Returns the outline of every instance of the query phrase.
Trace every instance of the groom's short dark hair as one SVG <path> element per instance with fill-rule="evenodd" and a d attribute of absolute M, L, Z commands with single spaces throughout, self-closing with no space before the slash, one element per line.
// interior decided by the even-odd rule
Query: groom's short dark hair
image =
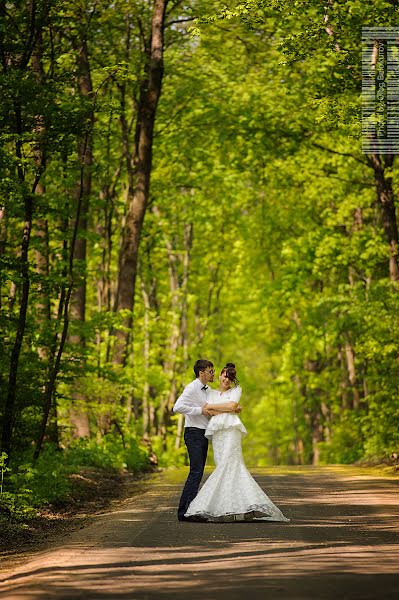
<path fill-rule="evenodd" d="M 201 359 L 197 360 L 194 366 L 194 370 L 196 377 L 198 377 L 200 371 L 205 371 L 207 367 L 212 367 L 214 366 L 212 362 L 208 360 L 204 359 Z"/>

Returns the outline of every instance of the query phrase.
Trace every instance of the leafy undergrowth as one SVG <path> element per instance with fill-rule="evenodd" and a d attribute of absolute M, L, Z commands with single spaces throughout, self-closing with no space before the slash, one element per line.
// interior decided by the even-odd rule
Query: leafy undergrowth
<path fill-rule="evenodd" d="M 141 446 L 134 437 L 123 441 L 115 437 L 106 436 L 99 442 L 92 440 L 79 440 L 66 450 L 61 451 L 51 446 L 47 447 L 36 463 L 29 462 L 29 455 L 21 455 L 15 460 L 16 464 L 11 472 L 7 473 L 0 496 L 0 548 L 6 552 L 14 552 L 23 545 L 46 539 L 47 535 L 74 526 L 70 519 L 76 517 L 76 526 L 80 525 L 83 516 L 95 513 L 105 507 L 112 499 L 121 495 L 123 487 L 126 483 L 139 478 L 141 474 L 154 469 L 147 449 Z"/>
<path fill-rule="evenodd" d="M 128 472 L 118 474 L 94 468 L 88 468 L 79 473 L 69 475 L 71 489 L 70 494 L 62 500 L 25 513 L 23 517 L 17 517 L 7 512 L 0 513 L 0 526 L 1 530 L 0 547 L 3 554 L 12 554 L 34 544 L 45 542 L 63 533 L 84 525 L 87 517 L 107 507 L 112 500 L 120 496 L 124 485 L 137 477 Z"/>
<path fill-rule="evenodd" d="M 374 468 L 384 470 L 384 469 L 388 472 L 396 473 L 399 472 L 399 457 L 398 453 L 393 453 L 389 456 L 374 456 L 361 459 L 355 462 L 354 466 Z"/>

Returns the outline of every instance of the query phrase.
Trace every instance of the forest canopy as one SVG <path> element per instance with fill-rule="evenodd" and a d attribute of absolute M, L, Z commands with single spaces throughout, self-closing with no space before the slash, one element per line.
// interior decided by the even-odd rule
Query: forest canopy
<path fill-rule="evenodd" d="M 171 412 L 176 398 L 193 376 L 192 365 L 199 358 L 209 358 L 218 369 L 233 360 L 243 389 L 242 417 L 250 434 L 244 450 L 250 465 L 348 463 L 364 458 L 388 456 L 399 449 L 398 416 L 399 263 L 396 194 L 399 171 L 394 154 L 365 154 L 361 147 L 362 85 L 361 26 L 399 26 L 397 1 L 254 0 L 227 4 L 210 0 L 145 0 L 87 1 L 33 0 L 1 3 L 0 162 L 0 373 L 1 447 L 12 469 L 55 449 L 78 448 L 110 457 L 110 439 L 118 440 L 121 466 L 129 452 L 142 465 L 145 452 L 155 451 L 162 465 L 183 464 L 182 420 Z"/>

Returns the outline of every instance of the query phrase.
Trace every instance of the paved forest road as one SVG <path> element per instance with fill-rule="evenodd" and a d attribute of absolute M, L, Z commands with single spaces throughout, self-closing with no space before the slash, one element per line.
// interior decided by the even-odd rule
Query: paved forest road
<path fill-rule="evenodd" d="M 332 599 L 385 600 L 399 597 L 399 478 L 349 467 L 303 468 L 253 469 L 253 473 L 261 486 L 290 519 L 291 523 L 242 523 L 220 524 L 182 523 L 176 522 L 175 509 L 186 471 L 178 471 L 157 475 L 141 493 L 122 502 L 116 511 L 96 517 L 93 524 L 72 534 L 62 546 L 42 553 L 11 572 L 0 574 L 0 597 L 9 600 L 50 599 L 116 599 L 232 600 L 273 599 L 317 600 Z"/>

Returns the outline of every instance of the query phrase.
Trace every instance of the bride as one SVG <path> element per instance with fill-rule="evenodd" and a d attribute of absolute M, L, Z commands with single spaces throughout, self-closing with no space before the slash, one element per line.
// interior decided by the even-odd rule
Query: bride
<path fill-rule="evenodd" d="M 248 433 L 237 413 L 227 413 L 222 411 L 235 409 L 238 405 L 242 392 L 237 380 L 235 365 L 228 362 L 221 372 L 219 377 L 220 385 L 219 390 L 210 390 L 210 396 L 206 408 L 212 416 L 205 432 L 205 436 L 212 440 L 214 459 L 216 467 L 188 508 L 185 517 L 212 522 L 248 521 L 255 520 L 280 521 L 289 521 L 258 485 L 245 466 L 241 446 L 242 437 Z"/>

